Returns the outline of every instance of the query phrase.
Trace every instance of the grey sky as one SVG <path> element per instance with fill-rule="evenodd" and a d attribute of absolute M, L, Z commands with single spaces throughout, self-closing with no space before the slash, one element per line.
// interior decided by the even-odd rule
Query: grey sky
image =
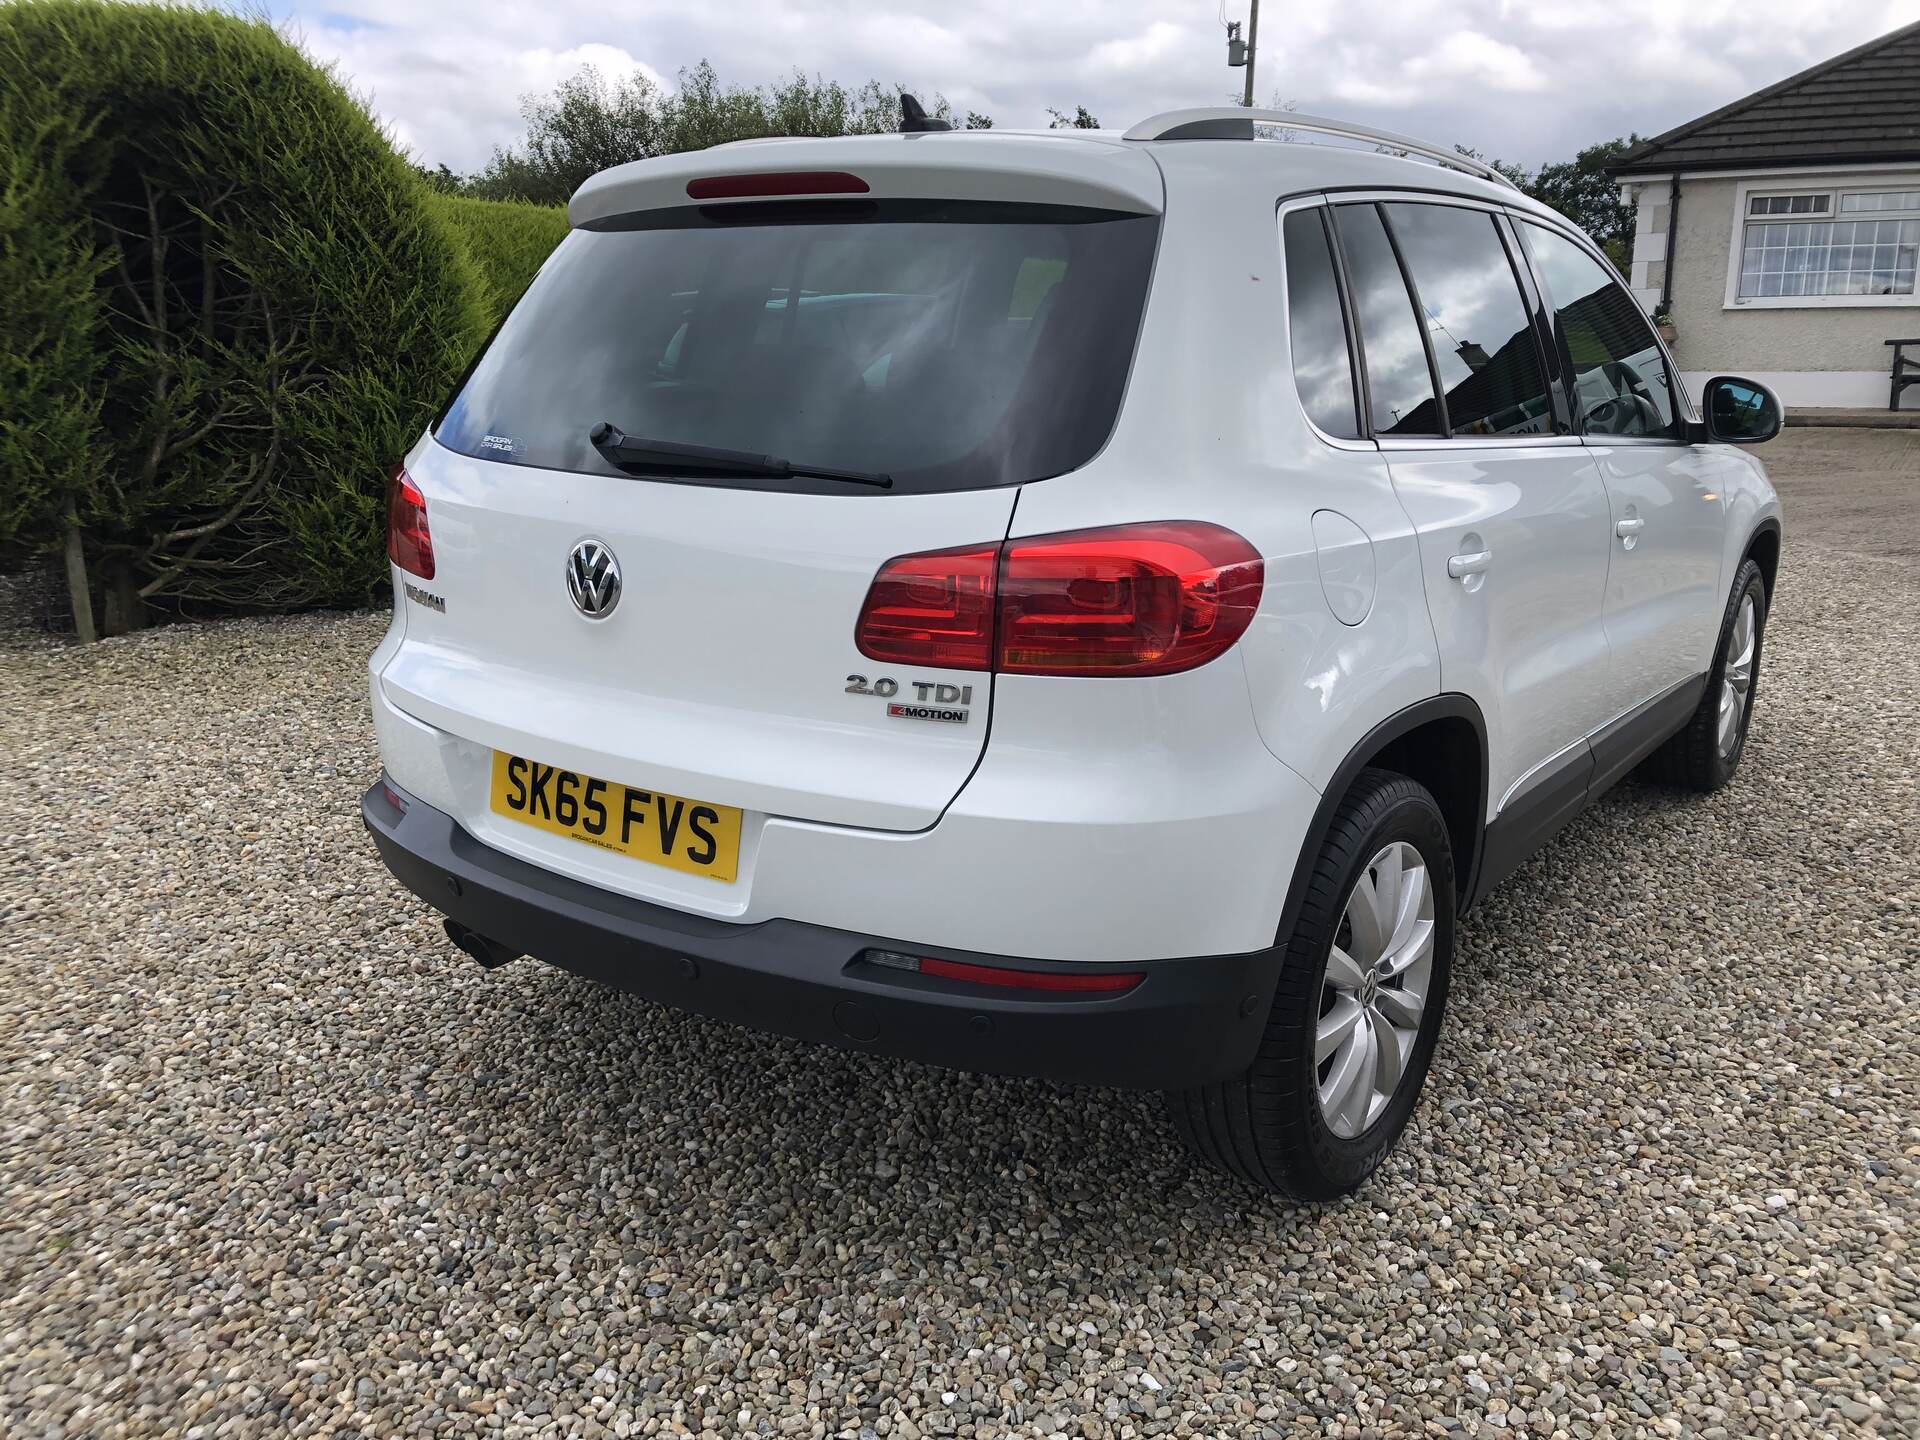
<path fill-rule="evenodd" d="M 611 73 L 644 67 L 669 82 L 680 68 L 708 57 L 726 82 L 764 82 L 797 68 L 854 84 L 872 77 L 946 95 L 960 109 L 982 109 L 1003 126 L 1044 125 L 1046 107 L 1085 104 L 1108 125 L 1124 125 L 1162 108 L 1227 101 L 1242 77 L 1225 66 L 1220 0 L 1099 0 L 849 3 L 844 0 L 545 0 L 533 5 L 481 0 L 323 0 L 313 7 L 277 0 L 271 8 L 317 57 L 334 62 L 419 160 L 468 172 L 520 135 L 519 97 L 550 88 L 588 61 Z M 1263 0 L 1258 95 L 1287 99 L 1308 113 L 1331 114 L 1534 165 L 1630 130 L 1653 134 L 1920 16 L 1920 0 Z M 1244 20 L 1246 0 L 1227 0 L 1225 16 Z"/>

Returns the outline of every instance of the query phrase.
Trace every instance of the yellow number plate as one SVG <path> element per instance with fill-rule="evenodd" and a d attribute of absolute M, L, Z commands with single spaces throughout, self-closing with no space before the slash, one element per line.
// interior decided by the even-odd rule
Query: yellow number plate
<path fill-rule="evenodd" d="M 729 883 L 735 880 L 742 818 L 740 809 L 695 801 L 600 780 L 495 751 L 489 805 L 496 814 L 618 854 Z"/>

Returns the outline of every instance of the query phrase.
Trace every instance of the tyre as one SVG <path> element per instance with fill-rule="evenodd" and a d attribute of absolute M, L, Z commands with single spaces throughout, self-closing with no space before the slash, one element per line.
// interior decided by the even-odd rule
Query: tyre
<path fill-rule="evenodd" d="M 1705 693 L 1688 723 L 1649 758 L 1649 772 L 1667 783 L 1702 792 L 1717 790 L 1734 776 L 1743 754 L 1757 688 L 1767 612 L 1767 591 L 1760 567 L 1750 558 L 1739 567 L 1728 601 Z"/>
<path fill-rule="evenodd" d="M 1444 1011 L 1454 944 L 1456 897 L 1453 863 L 1445 820 L 1432 795 L 1414 780 L 1390 771 L 1363 769 L 1339 805 L 1310 877 L 1300 914 L 1285 947 L 1277 989 L 1259 1049 L 1248 1070 L 1223 1082 L 1167 1096 L 1168 1111 L 1183 1140 L 1201 1160 L 1252 1185 L 1300 1200 L 1327 1200 L 1355 1190 L 1385 1158 L 1406 1126 L 1425 1079 Z"/>

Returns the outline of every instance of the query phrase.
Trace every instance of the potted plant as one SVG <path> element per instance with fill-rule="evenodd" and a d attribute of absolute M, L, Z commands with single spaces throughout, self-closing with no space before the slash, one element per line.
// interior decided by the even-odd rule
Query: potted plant
<path fill-rule="evenodd" d="M 1664 300 L 1657 305 L 1651 317 L 1658 334 L 1667 345 L 1671 346 L 1677 342 L 1677 331 L 1672 318 L 1671 303 Z"/>

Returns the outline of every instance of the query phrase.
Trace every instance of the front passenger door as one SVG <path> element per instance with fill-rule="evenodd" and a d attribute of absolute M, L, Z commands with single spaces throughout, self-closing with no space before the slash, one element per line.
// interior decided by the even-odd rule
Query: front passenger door
<path fill-rule="evenodd" d="M 1516 227 L 1525 239 L 1556 317 L 1557 340 L 1568 363 L 1574 423 L 1598 466 L 1609 496 L 1612 529 L 1604 621 L 1614 665 L 1614 692 L 1623 711 L 1651 702 L 1708 671 L 1719 626 L 1727 467 L 1741 463 L 1713 448 L 1688 445 L 1680 422 L 1683 406 L 1662 350 L 1640 308 L 1595 258 L 1567 234 L 1524 220 Z"/>

